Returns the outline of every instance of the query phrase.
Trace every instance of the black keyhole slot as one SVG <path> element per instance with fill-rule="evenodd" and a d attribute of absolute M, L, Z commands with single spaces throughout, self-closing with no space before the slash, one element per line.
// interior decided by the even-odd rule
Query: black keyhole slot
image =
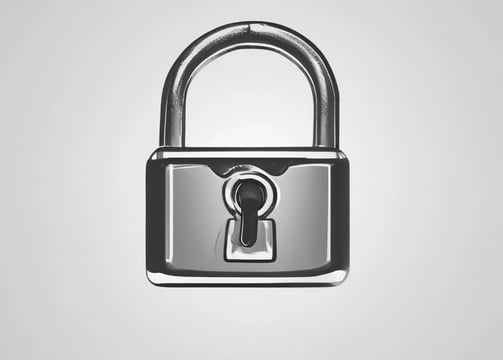
<path fill-rule="evenodd" d="M 259 217 L 257 212 L 261 209 L 265 202 L 265 190 L 263 186 L 260 182 L 253 180 L 243 180 L 238 185 L 236 192 L 236 199 L 241 209 L 240 244 L 245 247 L 251 247 L 256 243 Z"/>

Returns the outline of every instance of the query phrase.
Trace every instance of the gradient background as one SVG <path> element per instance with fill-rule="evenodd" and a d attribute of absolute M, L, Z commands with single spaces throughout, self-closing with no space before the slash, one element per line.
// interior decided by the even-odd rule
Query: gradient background
<path fill-rule="evenodd" d="M 503 310 L 502 137 L 503 30 L 501 1 L 233 1 L 81 1 L 4 1 L 0 6 L 0 225 L 0 359 L 138 359 L 145 358 L 200 359 L 204 358 L 239 359 L 502 359 Z M 192 40 L 220 24 L 243 20 L 263 20 L 281 23 L 303 33 L 323 51 L 333 67 L 341 92 L 341 143 L 351 162 L 351 273 L 346 283 L 339 288 L 155 288 L 146 280 L 144 253 L 144 207 L 145 161 L 157 145 L 161 88 L 171 63 Z M 295 66 L 277 54 L 250 50 L 231 53 L 211 64 L 195 78 L 188 95 L 187 145 L 305 145 L 311 142 L 312 103 L 308 83 Z"/>

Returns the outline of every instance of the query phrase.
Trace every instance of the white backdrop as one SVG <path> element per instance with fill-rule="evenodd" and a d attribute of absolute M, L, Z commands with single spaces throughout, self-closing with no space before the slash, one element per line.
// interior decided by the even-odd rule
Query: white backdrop
<path fill-rule="evenodd" d="M 503 75 L 501 5 L 496 1 L 238 1 L 86 1 L 13 1 L 0 4 L 0 359 L 140 359 L 144 358 L 295 359 L 502 359 L 503 256 L 501 135 L 503 131 L 501 101 Z M 244 20 L 274 21 L 293 28 L 310 38 L 324 53 L 333 67 L 341 92 L 341 146 L 351 161 L 351 273 L 345 284 L 336 288 L 155 288 L 145 278 L 144 241 L 144 195 L 146 159 L 157 145 L 161 88 L 171 63 L 192 40 L 220 24 Z M 312 105 L 309 85 L 297 68 L 279 55 L 262 51 L 239 51 L 220 58 L 197 75 L 188 94 L 187 145 L 305 145 L 311 142 Z"/>

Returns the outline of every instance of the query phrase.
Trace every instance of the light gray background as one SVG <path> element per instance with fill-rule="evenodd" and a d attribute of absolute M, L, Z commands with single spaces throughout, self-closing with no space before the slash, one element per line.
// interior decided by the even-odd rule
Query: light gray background
<path fill-rule="evenodd" d="M 502 40 L 501 6 L 498 1 L 230 1 L 92 1 L 3 1 L 0 10 L 0 155 L 1 159 L 0 214 L 0 359 L 138 359 L 142 358 L 297 359 L 502 359 L 503 245 L 502 212 Z M 164 78 L 177 55 L 201 33 L 228 22 L 253 19 L 278 22 L 294 28 L 316 42 L 332 64 L 341 90 L 341 144 L 351 161 L 351 274 L 340 288 L 241 288 L 161 289 L 148 284 L 144 271 L 144 178 L 146 158 L 157 146 L 160 95 Z M 311 99 L 307 82 L 295 66 L 275 53 L 243 51 L 218 59 L 197 76 L 190 90 L 188 104 L 187 144 L 194 145 L 295 145 L 311 143 Z"/>

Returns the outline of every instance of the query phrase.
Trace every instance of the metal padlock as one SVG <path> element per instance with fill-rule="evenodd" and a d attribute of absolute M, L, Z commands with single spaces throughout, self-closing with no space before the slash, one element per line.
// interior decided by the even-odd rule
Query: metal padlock
<path fill-rule="evenodd" d="M 169 71 L 163 90 L 161 112 L 160 146 L 147 161 L 146 184 L 146 259 L 147 277 L 153 284 L 163 286 L 188 285 L 336 285 L 345 280 L 349 269 L 349 161 L 339 147 L 339 95 L 334 75 L 324 56 L 309 40 L 292 30 L 276 24 L 260 22 L 243 22 L 222 26 L 202 36 L 185 49 Z M 275 51 L 292 60 L 306 75 L 312 87 L 314 102 L 314 138 L 312 147 L 266 148 L 185 148 L 185 97 L 191 77 L 205 64 L 224 53 L 243 48 L 257 48 Z"/>

